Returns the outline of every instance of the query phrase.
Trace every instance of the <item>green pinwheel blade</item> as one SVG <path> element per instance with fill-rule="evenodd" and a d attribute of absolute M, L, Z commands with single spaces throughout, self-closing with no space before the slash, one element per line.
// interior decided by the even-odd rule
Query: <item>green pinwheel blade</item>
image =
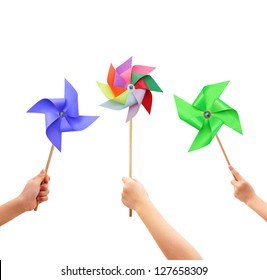
<path fill-rule="evenodd" d="M 131 83 L 134 84 L 141 79 L 143 79 L 147 85 L 149 89 L 149 90 L 159 92 L 163 92 L 162 90 L 155 81 L 150 75 L 137 73 L 133 72 L 132 75 L 131 79 Z"/>
<path fill-rule="evenodd" d="M 211 106 L 212 107 L 214 102 L 218 99 L 226 87 L 228 85 L 229 81 L 225 81 L 227 82 L 223 82 L 210 85 L 204 86 L 202 90 L 195 100 L 192 105 L 204 111 L 205 110 L 211 110 Z"/>
<path fill-rule="evenodd" d="M 220 120 L 226 125 L 236 131 L 241 134 L 243 134 L 243 133 L 239 117 L 237 111 L 234 110 L 234 109 L 231 109 L 227 110 L 216 113 L 213 114 L 214 118 L 216 118 Z"/>
<path fill-rule="evenodd" d="M 217 133 L 220 128 L 223 124 L 223 122 L 219 120 L 214 119 L 210 119 L 208 120 L 204 120 L 202 128 L 200 129 L 191 146 L 189 150 L 189 152 L 202 148 L 206 146 L 210 143 Z"/>
<path fill-rule="evenodd" d="M 210 126 L 208 121 L 204 121 L 202 128 L 200 129 L 191 146 L 189 150 L 189 152 L 199 149 L 207 145 L 211 142 L 212 138 L 212 135 Z"/>
<path fill-rule="evenodd" d="M 186 122 L 192 126 L 198 129 L 199 129 L 202 127 L 203 123 L 203 113 L 199 110 L 187 102 L 175 95 L 174 94 L 174 98 L 178 114 L 179 118 Z"/>
<path fill-rule="evenodd" d="M 113 97 L 113 101 L 123 104 L 125 104 L 127 100 L 128 96 L 128 90 L 126 90 L 118 96 L 114 98 Z"/>
<path fill-rule="evenodd" d="M 128 91 L 126 90 L 122 93 L 116 97 L 115 97 L 113 92 L 112 91 L 112 90 L 108 84 L 104 84 L 100 82 L 97 82 L 97 83 L 99 87 L 106 97 L 110 100 L 112 100 L 121 104 L 125 104 L 127 99 L 128 93 Z"/>
<path fill-rule="evenodd" d="M 236 110 L 235 110 L 221 100 L 220 99 L 216 99 L 211 108 L 212 114 L 212 118 L 216 118 L 220 120 L 226 125 L 241 134 L 242 134 L 242 129 L 240 121 L 239 116 Z"/>
<path fill-rule="evenodd" d="M 109 85 L 101 83 L 102 82 L 97 82 L 98 85 L 101 90 L 105 96 L 109 99 L 113 99 L 114 97 L 114 95 L 111 88 L 110 89 Z"/>

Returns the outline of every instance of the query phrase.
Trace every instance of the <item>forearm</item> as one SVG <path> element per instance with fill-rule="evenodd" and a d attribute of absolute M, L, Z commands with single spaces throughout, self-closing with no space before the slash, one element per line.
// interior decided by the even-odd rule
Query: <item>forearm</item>
<path fill-rule="evenodd" d="M 136 210 L 141 219 L 144 223 L 159 247 L 167 259 L 172 260 L 184 260 L 201 259 L 201 257 L 191 244 L 187 241 L 176 231 L 170 226 L 157 210 L 149 200 L 144 203 L 138 208 Z"/>
<path fill-rule="evenodd" d="M 260 216 L 266 221 L 267 221 L 267 203 L 260 198 L 260 197 L 255 194 L 250 200 L 246 202 L 247 205 Z"/>
<path fill-rule="evenodd" d="M 6 223 L 23 213 L 25 210 L 23 203 L 19 197 L 18 197 L 0 206 L 0 226 L 1 226 Z"/>

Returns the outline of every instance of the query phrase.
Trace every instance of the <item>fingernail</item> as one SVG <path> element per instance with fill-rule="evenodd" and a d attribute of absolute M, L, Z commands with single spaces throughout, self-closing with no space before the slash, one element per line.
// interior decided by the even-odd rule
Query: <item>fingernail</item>
<path fill-rule="evenodd" d="M 122 180 L 125 184 L 126 183 L 130 182 L 130 178 L 126 177 L 123 177 Z"/>

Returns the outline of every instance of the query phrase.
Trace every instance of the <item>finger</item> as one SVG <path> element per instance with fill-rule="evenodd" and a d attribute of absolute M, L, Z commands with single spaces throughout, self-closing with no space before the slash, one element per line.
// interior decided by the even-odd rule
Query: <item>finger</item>
<path fill-rule="evenodd" d="M 43 190 L 41 190 L 38 195 L 39 196 L 47 196 L 49 194 L 49 190 L 47 189 Z"/>
<path fill-rule="evenodd" d="M 235 179 L 238 181 L 242 180 L 244 178 L 238 173 L 240 172 L 237 172 L 230 164 L 229 169 L 232 173 Z"/>
<path fill-rule="evenodd" d="M 129 183 L 133 180 L 132 179 L 128 177 L 122 177 L 122 181 L 124 184 Z"/>
<path fill-rule="evenodd" d="M 38 204 L 39 203 L 41 203 L 48 200 L 48 196 L 44 196 L 42 197 L 37 197 Z"/>
<path fill-rule="evenodd" d="M 231 183 L 235 188 L 237 184 L 237 181 L 236 180 L 232 180 Z"/>
<path fill-rule="evenodd" d="M 44 191 L 48 190 L 48 188 L 47 184 L 42 184 L 40 187 L 40 191 Z"/>
<path fill-rule="evenodd" d="M 46 174 L 44 170 L 41 170 L 41 171 L 38 175 L 33 178 L 35 180 L 39 181 L 40 183 L 41 184 L 45 178 Z"/>
<path fill-rule="evenodd" d="M 44 183 L 48 184 L 50 180 L 50 177 L 47 175 L 46 175 L 42 182 L 43 183 Z"/>

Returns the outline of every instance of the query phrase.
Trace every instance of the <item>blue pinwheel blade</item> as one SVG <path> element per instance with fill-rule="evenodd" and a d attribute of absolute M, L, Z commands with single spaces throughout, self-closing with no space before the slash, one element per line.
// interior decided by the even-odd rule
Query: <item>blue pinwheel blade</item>
<path fill-rule="evenodd" d="M 99 116 L 79 116 L 75 118 L 69 117 L 69 116 L 66 118 L 68 123 L 71 128 L 71 130 L 61 130 L 64 131 L 79 131 L 83 130 L 88 127 L 97 120 Z M 62 129 L 64 129 L 63 126 Z"/>
<path fill-rule="evenodd" d="M 43 99 L 39 101 L 28 110 L 27 112 L 32 113 L 39 113 L 54 112 L 58 112 L 58 110 L 53 102 L 50 101 L 52 100 L 47 99 Z"/>
<path fill-rule="evenodd" d="M 68 115 L 72 117 L 78 117 L 79 114 L 78 109 L 78 96 L 77 92 L 71 84 L 65 79 L 65 93 L 66 105 L 64 109 L 66 111 L 68 111 Z"/>
<path fill-rule="evenodd" d="M 46 134 L 49 139 L 56 148 L 60 151 L 61 151 L 61 144 L 62 134 L 60 130 L 60 126 L 61 120 L 59 117 L 56 121 L 51 124 L 50 125 L 46 130 Z"/>

